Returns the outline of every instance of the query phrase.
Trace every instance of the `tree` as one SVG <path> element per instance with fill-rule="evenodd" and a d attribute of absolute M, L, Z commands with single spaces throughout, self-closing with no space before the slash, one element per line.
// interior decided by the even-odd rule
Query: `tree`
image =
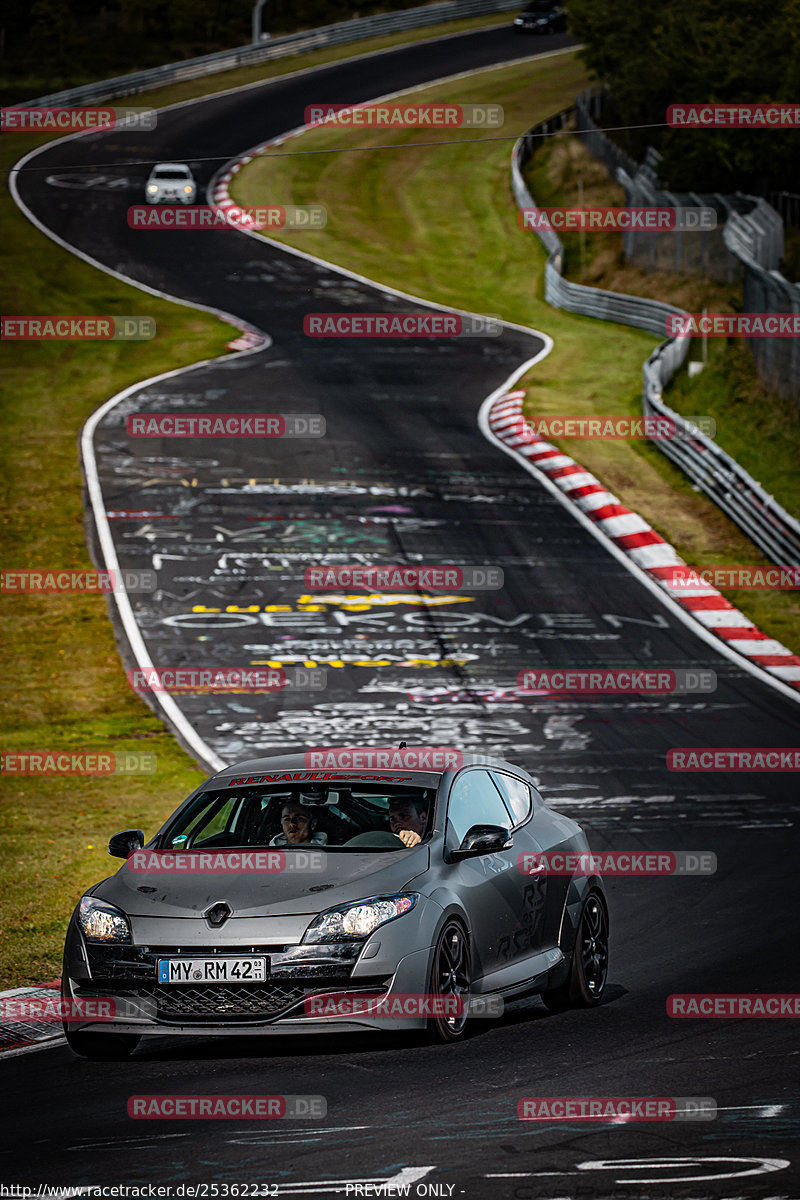
<path fill-rule="evenodd" d="M 640 160 L 647 145 L 654 145 L 664 157 L 659 169 L 663 181 L 674 190 L 719 191 L 784 189 L 797 190 L 800 131 L 684 130 L 663 128 L 671 103 L 797 101 L 800 94 L 800 0 L 774 0 L 770 6 L 755 6 L 747 0 L 569 0 L 570 30 L 586 45 L 581 55 L 595 75 L 610 86 L 611 97 L 604 123 L 633 126 L 656 125 L 653 129 L 630 130 L 627 136 L 612 135 Z"/>

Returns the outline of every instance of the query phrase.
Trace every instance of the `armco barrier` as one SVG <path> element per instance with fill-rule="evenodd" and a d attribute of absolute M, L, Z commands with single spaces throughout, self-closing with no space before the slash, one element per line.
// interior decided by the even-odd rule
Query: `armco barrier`
<path fill-rule="evenodd" d="M 782 566 L 800 562 L 800 523 L 712 440 L 697 430 L 689 436 L 655 441 L 658 448 L 684 471 L 694 483 L 731 517 L 772 561 Z M 664 303 L 577 284 L 563 278 L 564 249 L 554 230 L 535 230 L 549 254 L 545 267 L 545 299 L 554 306 L 571 312 L 630 325 L 659 335 L 665 332 L 667 315 L 684 311 Z M 671 377 L 687 358 L 690 338 L 670 338 L 660 344 L 643 365 L 643 409 L 646 415 L 656 414 L 670 418 L 680 429 L 687 430 L 687 422 L 663 402 L 662 393 Z M 514 144 L 511 163 L 511 184 L 519 208 L 535 207 L 521 170 L 544 135 L 553 134 L 564 128 L 575 112 L 571 107 L 538 124 Z M 740 226 L 734 223 L 728 243 L 732 251 L 738 253 L 733 244 Z"/>
<path fill-rule="evenodd" d="M 595 124 L 608 89 L 594 86 L 577 95 L 575 103 L 575 126 L 584 145 L 624 187 L 628 206 L 710 206 L 716 209 L 720 223 L 717 229 L 690 233 L 671 231 L 657 234 L 629 231 L 622 236 L 625 259 L 648 270 L 676 271 L 729 282 L 742 280 L 744 313 L 795 313 L 800 311 L 800 284 L 785 279 L 778 269 L 784 257 L 784 213 L 797 222 L 800 209 L 791 207 L 800 197 L 787 193 L 770 193 L 768 197 L 739 193 L 728 195 L 665 192 L 660 186 L 656 169 L 662 156 L 651 146 L 642 164 L 635 163 Z M 761 380 L 778 395 L 800 404 L 800 352 L 797 338 L 775 337 L 749 338 L 749 348 Z"/>
<path fill-rule="evenodd" d="M 47 105 L 92 103 L 136 94 L 171 83 L 181 82 L 245 66 L 254 65 L 319 49 L 356 42 L 364 39 L 495 12 L 501 13 L 520 7 L 520 0 L 450 0 L 446 2 L 401 11 L 350 20 L 269 40 L 117 77 L 63 91 L 21 103 L 17 107 Z"/>

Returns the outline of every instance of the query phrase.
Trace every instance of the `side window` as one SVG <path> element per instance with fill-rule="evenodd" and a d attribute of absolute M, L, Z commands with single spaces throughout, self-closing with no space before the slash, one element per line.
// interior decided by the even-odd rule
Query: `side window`
<path fill-rule="evenodd" d="M 238 801 L 238 797 L 228 797 L 217 809 L 206 810 L 192 827 L 190 834 L 192 844 L 196 844 L 208 838 L 226 831 L 235 807 Z"/>
<path fill-rule="evenodd" d="M 503 772 L 491 771 L 491 776 L 501 793 L 510 811 L 513 815 L 515 826 L 527 819 L 531 809 L 531 795 L 529 787 L 522 781 L 508 775 Z"/>
<path fill-rule="evenodd" d="M 466 834 L 473 825 L 495 825 L 510 829 L 511 823 L 509 815 L 502 800 L 487 771 L 483 770 L 468 770 L 458 777 L 451 790 L 448 808 L 448 817 L 454 833 L 456 844 L 460 844 Z"/>
<path fill-rule="evenodd" d="M 202 834 L 203 838 L 227 831 L 235 808 L 237 804 L 237 797 L 231 797 L 217 812 L 203 829 Z"/>

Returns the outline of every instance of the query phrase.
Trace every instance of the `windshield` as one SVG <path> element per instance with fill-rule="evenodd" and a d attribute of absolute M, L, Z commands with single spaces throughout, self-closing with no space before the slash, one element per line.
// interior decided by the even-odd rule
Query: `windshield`
<path fill-rule="evenodd" d="M 167 168 L 162 167 L 154 169 L 152 176 L 155 179 L 185 179 L 189 177 L 190 173 L 187 167 L 176 166 Z"/>
<path fill-rule="evenodd" d="M 256 847 L 279 846 L 288 850 L 324 846 L 326 850 L 382 851 L 405 848 L 399 834 L 408 829 L 424 840 L 431 826 L 435 788 L 350 784 L 344 783 L 287 787 L 252 787 L 201 792 L 169 825 L 159 839 L 159 849 L 179 851 L 228 847 Z"/>

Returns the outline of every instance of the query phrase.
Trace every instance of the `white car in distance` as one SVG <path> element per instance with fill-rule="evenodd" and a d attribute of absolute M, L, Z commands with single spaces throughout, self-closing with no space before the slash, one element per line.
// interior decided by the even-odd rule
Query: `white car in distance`
<path fill-rule="evenodd" d="M 188 165 L 172 163 L 158 163 L 153 169 L 146 183 L 145 194 L 148 203 L 153 204 L 169 202 L 194 203 L 196 196 L 196 184 Z"/>

